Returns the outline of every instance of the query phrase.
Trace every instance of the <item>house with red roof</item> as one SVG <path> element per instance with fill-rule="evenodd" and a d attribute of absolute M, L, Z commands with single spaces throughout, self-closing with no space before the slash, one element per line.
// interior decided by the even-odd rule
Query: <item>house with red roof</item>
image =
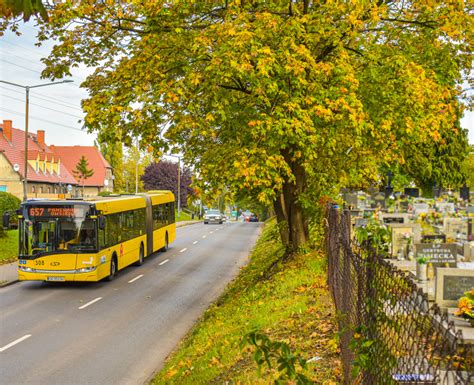
<path fill-rule="evenodd" d="M 112 170 L 109 164 L 95 147 L 85 147 L 81 146 L 63 147 L 48 146 L 45 142 L 45 130 L 38 130 L 36 134 L 30 132 L 25 139 L 25 131 L 13 127 L 11 120 L 4 120 L 0 127 L 0 191 L 6 191 L 22 199 L 24 194 L 25 158 L 25 140 L 28 141 L 26 182 L 28 198 L 56 198 L 62 196 L 81 196 L 83 191 L 82 184 L 73 174 L 79 159 L 84 155 L 89 163 L 89 168 L 94 169 L 94 175 L 90 178 L 85 180 L 84 195 L 97 195 L 100 191 L 113 191 Z"/>
<path fill-rule="evenodd" d="M 81 181 L 79 177 L 76 178 L 81 195 L 88 196 L 96 196 L 103 191 L 113 192 L 113 179 L 114 179 L 112 167 L 110 165 L 100 152 L 99 149 L 93 146 L 59 146 L 51 145 L 50 147 L 54 153 L 60 158 L 63 165 L 74 174 L 74 170 L 83 155 L 88 163 L 88 169 L 92 169 L 94 173 L 92 176 Z"/>

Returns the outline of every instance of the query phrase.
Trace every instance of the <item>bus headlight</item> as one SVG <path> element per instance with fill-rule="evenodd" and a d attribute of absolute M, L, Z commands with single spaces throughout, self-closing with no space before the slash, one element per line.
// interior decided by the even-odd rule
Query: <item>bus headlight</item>
<path fill-rule="evenodd" d="M 26 266 L 20 266 L 18 267 L 20 271 L 26 272 L 30 272 L 32 273 L 36 272 L 36 269 L 31 268 Z"/>
<path fill-rule="evenodd" d="M 95 266 L 88 266 L 90 267 L 86 267 L 79 269 L 76 270 L 76 273 L 86 273 L 91 272 L 95 270 L 96 270 L 97 267 Z"/>

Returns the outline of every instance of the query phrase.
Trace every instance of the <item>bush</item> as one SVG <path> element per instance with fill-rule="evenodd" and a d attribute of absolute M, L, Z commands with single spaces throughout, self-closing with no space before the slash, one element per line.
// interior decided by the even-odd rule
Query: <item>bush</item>
<path fill-rule="evenodd" d="M 9 193 L 5 192 L 0 192 L 0 217 L 3 221 L 3 215 L 6 211 L 10 213 L 10 224 L 16 224 L 18 220 L 17 213 L 16 215 L 16 210 L 20 208 L 21 200 L 15 196 Z M 4 222 L 0 223 L 1 224 Z"/>

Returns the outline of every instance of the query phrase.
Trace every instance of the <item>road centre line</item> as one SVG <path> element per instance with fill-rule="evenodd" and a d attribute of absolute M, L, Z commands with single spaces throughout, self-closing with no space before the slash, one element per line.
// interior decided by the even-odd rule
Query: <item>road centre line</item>
<path fill-rule="evenodd" d="M 193 245 L 198 243 L 197 239 L 196 241 L 193 242 Z"/>
<path fill-rule="evenodd" d="M 129 281 L 128 282 L 128 283 L 132 283 L 137 280 L 141 278 L 142 276 L 143 278 L 143 274 L 140 275 L 134 278 Z"/>
<path fill-rule="evenodd" d="M 8 344 L 1 348 L 0 347 L 0 352 L 2 352 L 25 340 L 30 337 L 31 337 L 31 334 L 28 334 Z"/>
<path fill-rule="evenodd" d="M 204 235 L 203 234 L 202 238 L 206 238 L 208 236 Z"/>
<path fill-rule="evenodd" d="M 215 232 L 213 231 L 208 232 L 211 234 L 212 234 Z"/>
<path fill-rule="evenodd" d="M 187 250 L 187 248 L 184 248 L 179 251 L 181 253 Z"/>
<path fill-rule="evenodd" d="M 165 260 L 159 264 L 159 266 L 163 265 L 169 261 L 169 259 L 167 259 Z"/>
<path fill-rule="evenodd" d="M 81 310 L 91 305 L 96 302 L 100 301 L 102 298 L 103 297 L 98 297 L 93 300 L 85 304 L 78 308 L 80 310 Z"/>

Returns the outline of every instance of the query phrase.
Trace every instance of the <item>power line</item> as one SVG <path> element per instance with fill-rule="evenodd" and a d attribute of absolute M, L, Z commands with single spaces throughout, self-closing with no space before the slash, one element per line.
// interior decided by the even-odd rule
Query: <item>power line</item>
<path fill-rule="evenodd" d="M 50 103 L 53 103 L 61 105 L 68 108 L 75 109 L 82 112 L 81 108 L 71 104 L 65 103 L 59 99 L 53 97 L 41 96 L 36 93 L 32 90 L 31 92 L 30 90 L 30 94 L 34 95 L 35 98 L 41 99 Z M 0 85 L 0 88 L 2 88 L 6 90 L 24 95 L 25 95 L 25 93 L 16 89 L 10 88 Z M 6 96 L 8 95 L 3 95 Z"/>
<path fill-rule="evenodd" d="M 42 73 L 42 72 L 31 68 L 20 65 L 20 64 L 9 61 L 3 58 L 0 58 L 0 60 L 7 63 L 16 66 L 14 67 L 19 67 L 32 72 L 37 73 L 41 75 Z M 82 82 L 86 79 L 72 75 L 74 76 L 70 76 L 70 77 L 78 80 L 81 82 Z M 78 86 L 77 83 L 76 86 Z"/>
<path fill-rule="evenodd" d="M 18 63 L 11 62 L 5 59 L 1 58 L 0 59 L 2 61 L 8 63 L 15 66 L 15 67 L 19 67 L 32 72 L 36 73 L 41 74 L 41 72 L 18 64 Z"/>
<path fill-rule="evenodd" d="M 37 120 L 55 125 L 64 127 L 70 129 L 82 132 L 83 133 L 87 133 L 87 132 L 81 129 L 76 128 L 69 126 L 64 125 L 59 123 L 44 119 L 33 116 L 30 115 L 30 118 Z M 1 110 L 20 116 L 24 116 L 24 112 L 21 113 L 16 111 L 11 110 L 6 108 L 0 107 L 0 111 Z"/>
<path fill-rule="evenodd" d="M 3 40 L 2 43 L 6 43 L 11 45 L 16 46 L 32 53 L 40 57 L 44 57 L 49 55 L 49 53 L 43 53 L 41 54 L 23 45 L 18 44 L 11 42 L 7 40 Z"/>
<path fill-rule="evenodd" d="M 76 115 L 70 114 L 66 112 L 58 110 L 35 103 L 29 102 L 29 104 L 53 111 L 57 112 L 70 116 L 80 119 L 82 119 L 84 118 Z M 25 100 L 23 99 L 17 98 L 10 96 L 6 95 L 6 97 L 11 99 L 23 102 L 25 102 Z"/>

